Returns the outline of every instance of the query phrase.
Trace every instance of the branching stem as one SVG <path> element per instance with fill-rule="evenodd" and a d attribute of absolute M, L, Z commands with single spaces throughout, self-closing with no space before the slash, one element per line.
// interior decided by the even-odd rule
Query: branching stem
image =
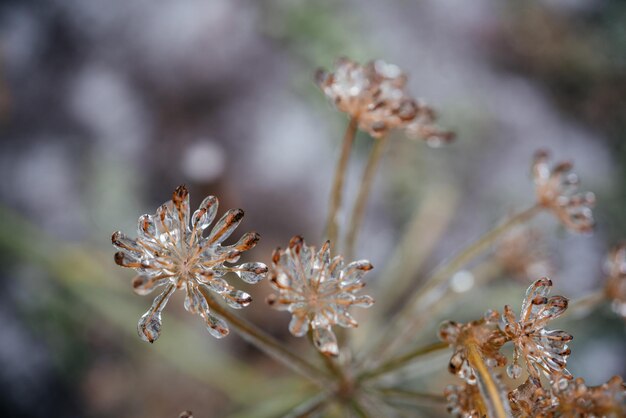
<path fill-rule="evenodd" d="M 251 323 L 233 313 L 219 304 L 207 290 L 200 286 L 199 289 L 205 297 L 212 312 L 226 320 L 244 339 L 274 359 L 291 369 L 323 387 L 327 386 L 326 376 L 323 372 L 306 360 L 300 357 L 284 347 L 281 343 L 268 334 L 261 330 Z"/>
<path fill-rule="evenodd" d="M 346 238 L 346 246 L 345 255 L 347 260 L 352 260 L 358 235 L 364 216 L 369 196 L 377 169 L 384 153 L 388 140 L 388 135 L 381 138 L 375 139 L 363 175 L 356 200 L 351 214 L 349 227 Z"/>
<path fill-rule="evenodd" d="M 342 205 L 343 188 L 350 154 L 358 126 L 358 122 L 356 118 L 352 118 L 349 123 L 344 136 L 340 157 L 336 167 L 331 193 L 329 210 L 326 229 L 327 240 L 329 240 L 336 254 L 338 233 L 338 213 Z"/>

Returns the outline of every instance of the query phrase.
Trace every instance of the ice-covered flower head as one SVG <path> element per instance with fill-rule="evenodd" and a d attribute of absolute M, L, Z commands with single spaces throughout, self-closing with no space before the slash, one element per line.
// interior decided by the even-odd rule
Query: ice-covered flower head
<path fill-rule="evenodd" d="M 374 60 L 362 65 L 345 57 L 336 61 L 334 71 L 318 70 L 316 77 L 317 84 L 338 109 L 356 120 L 360 129 L 377 138 L 387 135 L 392 130 L 404 130 L 408 136 L 425 139 L 430 145 L 436 146 L 453 139 L 455 134 L 443 130 L 436 125 L 436 114 L 432 108 L 412 98 L 406 91 L 407 77 L 398 66 L 379 60 Z"/>
<path fill-rule="evenodd" d="M 290 332 L 296 336 L 304 336 L 310 328 L 316 348 L 323 353 L 329 355 L 338 355 L 337 338 L 331 329 L 334 324 L 344 327 L 356 327 L 357 323 L 347 310 L 352 306 L 369 307 L 375 302 L 370 296 L 355 294 L 365 286 L 361 279 L 366 272 L 372 269 L 372 265 L 366 260 L 355 261 L 345 265 L 342 256 L 330 257 L 330 242 L 326 242 L 318 252 L 313 246 L 308 246 L 301 237 L 296 236 L 291 239 L 287 249 L 276 249 L 273 255 L 272 275 L 270 281 L 271 285 L 278 291 L 278 295 L 271 295 L 267 302 L 278 309 L 288 311 L 293 315 L 289 327 Z"/>
<path fill-rule="evenodd" d="M 548 322 L 561 316 L 567 308 L 568 300 L 562 296 L 556 296 L 548 297 L 552 286 L 552 281 L 546 277 L 535 281 L 528 289 L 522 305 L 519 321 L 516 319 L 511 307 L 507 304 L 504 309 L 502 330 L 505 334 L 515 345 L 514 362 L 506 369 L 511 378 L 518 378 L 522 372 L 518 362 L 520 356 L 524 358 L 529 374 L 535 379 L 539 380 L 541 372 L 552 382 L 558 382 L 562 378 L 571 379 L 571 375 L 566 368 L 566 360 L 570 353 L 567 343 L 572 340 L 572 336 L 564 331 L 558 330 L 546 330 L 545 327 Z"/>
<path fill-rule="evenodd" d="M 574 165 L 568 161 L 561 162 L 550 168 L 549 163 L 549 153 L 544 150 L 539 150 L 535 154 L 532 168 L 537 200 L 538 204 L 542 207 L 551 210 L 565 227 L 576 232 L 590 232 L 594 225 L 592 209 L 595 203 L 595 196 L 592 192 L 577 193 L 579 182 L 578 176 L 570 171 Z"/>
<path fill-rule="evenodd" d="M 256 283 L 266 275 L 268 269 L 264 264 L 255 262 L 236 265 L 225 265 L 236 263 L 240 257 L 241 253 L 254 247 L 259 239 L 258 233 L 246 233 L 236 244 L 223 246 L 222 242 L 229 237 L 241 222 L 244 214 L 241 209 L 231 209 L 216 223 L 207 236 L 203 235 L 217 215 L 218 201 L 214 196 L 206 197 L 190 218 L 189 193 L 185 186 L 180 186 L 174 191 L 172 199 L 161 206 L 154 215 L 143 215 L 139 219 L 137 240 L 129 238 L 119 231 L 113 234 L 112 243 L 120 251 L 115 254 L 115 261 L 118 265 L 134 269 L 138 274 L 131 282 L 136 293 L 145 295 L 160 287 L 164 290 L 155 298 L 151 307 L 141 318 L 138 324 L 138 334 L 144 341 L 153 342 L 159 337 L 161 330 L 161 313 L 173 293 L 178 289 L 184 289 L 186 293 L 184 305 L 187 311 L 198 314 L 205 320 L 209 333 L 219 339 L 228 334 L 228 326 L 224 321 L 211 313 L 205 296 L 212 292 L 220 295 L 227 304 L 234 308 L 241 308 L 250 304 L 251 296 L 230 286 L 223 277 L 227 272 L 234 272 L 246 283 Z"/>

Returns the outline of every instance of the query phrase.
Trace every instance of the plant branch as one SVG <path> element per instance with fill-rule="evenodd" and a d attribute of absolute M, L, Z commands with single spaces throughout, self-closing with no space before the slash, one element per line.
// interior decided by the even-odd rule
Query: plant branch
<path fill-rule="evenodd" d="M 600 288 L 589 293 L 577 299 L 570 301 L 568 309 L 565 311 L 563 316 L 568 316 L 572 315 L 576 318 L 580 318 L 594 309 L 601 303 L 606 300 L 606 293 L 604 288 Z"/>
<path fill-rule="evenodd" d="M 486 250 L 500 237 L 506 232 L 518 225 L 527 222 L 541 210 L 541 206 L 535 205 L 511 217 L 503 223 L 496 226 L 442 265 L 425 281 L 424 285 L 417 289 L 404 307 L 389 323 L 395 324 L 387 328 L 378 341 L 378 354 L 373 358 L 381 358 L 383 354 L 393 351 L 400 345 L 404 344 L 413 334 L 414 324 L 413 317 L 417 317 L 429 310 L 431 306 L 439 302 L 441 297 L 445 295 L 449 289 L 448 282 L 451 277 L 465 265 Z M 396 338 L 391 339 L 394 335 Z"/>
<path fill-rule="evenodd" d="M 357 129 L 358 123 L 357 118 L 351 118 L 343 138 L 343 143 L 339 160 L 336 167 L 331 193 L 329 206 L 329 210 L 326 228 L 327 239 L 330 240 L 332 247 L 336 253 L 338 234 L 338 214 L 342 203 L 343 189 L 350 153 Z"/>
<path fill-rule="evenodd" d="M 431 404 L 443 404 L 446 400 L 442 395 L 426 393 L 408 390 L 400 388 L 375 388 L 376 391 L 387 397 L 410 401 L 416 404 L 422 405 Z"/>
<path fill-rule="evenodd" d="M 324 373 L 316 367 L 307 361 L 283 347 L 281 343 L 246 320 L 236 315 L 218 303 L 212 295 L 200 285 L 199 289 L 205 297 L 210 308 L 214 313 L 223 318 L 247 341 L 268 355 L 289 368 L 323 387 L 327 385 Z"/>
<path fill-rule="evenodd" d="M 400 356 L 392 359 L 378 367 L 372 370 L 365 372 L 359 376 L 359 381 L 366 381 L 389 373 L 399 369 L 408 364 L 414 360 L 431 353 L 438 351 L 448 349 L 449 344 L 442 342 L 436 342 L 431 344 L 414 350 Z"/>
<path fill-rule="evenodd" d="M 477 382 L 487 410 L 487 416 L 495 418 L 507 418 L 510 414 L 510 408 L 507 400 L 503 397 L 501 392 L 490 371 L 484 362 L 477 343 L 473 341 L 469 341 L 466 345 L 468 360 L 470 365 L 476 374 Z"/>
<path fill-rule="evenodd" d="M 346 238 L 346 246 L 345 255 L 347 260 L 352 260 L 356 243 L 357 236 L 362 223 L 367 205 L 369 195 L 372 187 L 376 172 L 385 150 L 388 140 L 388 136 L 384 136 L 375 140 L 365 168 L 354 207 L 351 214 L 349 227 Z"/>
<path fill-rule="evenodd" d="M 326 392 L 321 392 L 309 399 L 298 405 L 285 415 L 284 414 L 283 418 L 305 418 L 313 416 L 313 415 L 322 411 L 327 407 L 331 394 Z"/>

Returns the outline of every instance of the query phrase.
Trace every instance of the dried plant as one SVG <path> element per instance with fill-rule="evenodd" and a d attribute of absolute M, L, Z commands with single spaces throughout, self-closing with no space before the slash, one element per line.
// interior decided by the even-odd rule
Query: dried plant
<path fill-rule="evenodd" d="M 616 312 L 624 317 L 626 302 L 626 246 L 620 245 L 610 253 L 607 263 L 607 281 L 603 292 L 571 303 L 563 296 L 549 296 L 553 282 L 545 277 L 537 279 L 538 265 L 547 265 L 545 251 L 537 247 L 535 236 L 528 233 L 527 225 L 539 211 L 551 211 L 566 228 L 575 232 L 592 231 L 594 194 L 577 194 L 578 178 L 570 172 L 572 164 L 568 162 L 549 167 L 547 151 L 539 151 L 532 165 L 537 199 L 530 207 L 513 214 L 457 253 L 426 277 L 421 286 L 394 303 L 390 318 L 365 314 L 365 343 L 351 340 L 349 330 L 358 326 L 349 308 L 373 306 L 373 297 L 359 293 L 372 266 L 367 260 L 352 261 L 352 255 L 374 175 L 384 152 L 385 141 L 393 130 L 420 137 L 435 145 L 450 141 L 454 135 L 436 126 L 434 111 L 406 93 L 406 76 L 397 66 L 376 60 L 363 65 L 347 59 L 340 59 L 332 72 L 317 71 L 317 83 L 339 110 L 350 116 L 332 187 L 325 241 L 318 250 L 296 235 L 285 249 L 274 250 L 271 269 L 258 262 L 236 264 L 243 252 L 253 248 L 260 236 L 250 232 L 232 245 L 223 245 L 242 220 L 243 210 L 229 210 L 204 236 L 217 215 L 217 198 L 209 195 L 190 216 L 188 192 L 184 185 L 177 188 L 170 201 L 161 206 L 154 215 L 144 215 L 139 219 L 138 239 L 130 239 L 120 232 L 112 234 L 116 264 L 133 269 L 139 274 L 131 281 L 136 293 L 147 294 L 159 287 L 162 291 L 137 326 L 141 338 L 153 343 L 161 333 L 161 311 L 176 289 L 186 290 L 185 309 L 202 317 L 213 337 L 225 337 L 230 327 L 257 348 L 312 383 L 316 392 L 282 415 L 289 417 L 305 417 L 336 414 L 335 406 L 360 417 L 420 415 L 421 408 L 446 404 L 451 415 L 463 417 L 626 417 L 626 387 L 619 376 L 598 387 L 587 387 L 582 379 L 573 377 L 566 366 L 572 335 L 564 331 L 546 329 L 549 322 L 565 315 L 566 310 L 588 309 L 607 299 L 612 301 Z M 451 280 L 470 263 L 495 246 L 492 257 L 505 273 L 534 279 L 522 301 L 519 317 L 508 304 L 501 313 L 490 309 L 480 318 L 464 323 L 447 320 L 439 328 L 440 341 L 425 345 L 416 344 L 414 337 L 435 320 L 435 315 L 458 297 Z M 243 308 L 253 301 L 248 294 L 231 286 L 225 277 L 235 274 L 248 283 L 256 283 L 269 273 L 269 285 L 277 292 L 267 298 L 271 307 L 291 313 L 290 333 L 299 337 L 309 334 L 313 353 L 293 349 L 228 308 Z M 337 214 L 342 206 L 344 181 L 355 134 L 359 128 L 375 139 L 344 237 L 341 241 Z M 420 373 L 410 366 L 426 356 L 451 349 L 448 371 L 461 380 L 434 393 L 416 392 L 406 378 Z M 513 347 L 513 358 L 507 358 L 506 346 Z M 335 324 L 348 330 L 335 335 Z"/>

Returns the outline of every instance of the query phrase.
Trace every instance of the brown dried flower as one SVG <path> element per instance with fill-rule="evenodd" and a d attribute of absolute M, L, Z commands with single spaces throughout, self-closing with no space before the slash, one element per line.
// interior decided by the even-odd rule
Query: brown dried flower
<path fill-rule="evenodd" d="M 499 313 L 492 311 L 488 311 L 482 319 L 465 324 L 461 324 L 453 321 L 446 321 L 440 326 L 439 333 L 439 339 L 450 344 L 454 351 L 449 363 L 449 371 L 471 384 L 476 384 L 476 376 L 468 360 L 467 343 L 471 341 L 477 345 L 488 367 L 500 367 L 505 365 L 507 360 L 499 351 L 502 346 L 507 342 L 507 338 L 498 327 Z"/>
<path fill-rule="evenodd" d="M 556 330 L 549 331 L 544 328 L 548 321 L 558 318 L 567 309 L 568 301 L 565 297 L 559 296 L 547 297 L 551 289 L 552 283 L 547 277 L 538 280 L 529 287 L 522 305 L 519 321 L 517 321 L 511 307 L 507 305 L 504 309 L 502 330 L 515 345 L 514 362 L 507 367 L 507 374 L 512 378 L 518 378 L 521 374 L 521 369 L 518 362 L 521 355 L 524 359 L 529 373 L 535 379 L 540 380 L 540 372 L 544 373 L 551 382 L 557 382 L 562 378 L 571 379 L 571 375 L 566 368 L 566 360 L 570 353 L 567 343 L 572 340 L 572 336 L 564 331 Z"/>
<path fill-rule="evenodd" d="M 592 192 L 582 193 L 576 193 L 579 183 L 578 176 L 570 171 L 574 165 L 570 162 L 560 162 L 550 169 L 548 152 L 542 149 L 535 154 L 532 171 L 536 188 L 537 204 L 552 211 L 567 229 L 578 232 L 590 232 L 594 225 L 593 215 L 591 209 L 595 203 L 595 196 Z"/>
<path fill-rule="evenodd" d="M 626 243 L 621 243 L 614 247 L 610 252 L 605 262 L 605 268 L 607 275 L 605 291 L 607 298 L 612 301 L 612 308 L 616 313 L 626 319 Z"/>
<path fill-rule="evenodd" d="M 609 417 L 616 418 L 626 416 L 626 387 L 622 378 L 618 376 L 613 376 L 608 382 L 598 386 L 592 387 L 587 387 L 581 377 L 569 382 L 565 388 L 557 390 L 555 394 L 558 401 L 557 413 L 554 415 L 561 417 L 584 418 L 594 418 Z"/>
<path fill-rule="evenodd" d="M 348 328 L 359 325 L 347 311 L 351 306 L 370 307 L 375 301 L 368 295 L 357 296 L 356 293 L 366 285 L 361 280 L 364 274 L 373 268 L 367 260 L 355 261 L 345 265 L 342 256 L 337 256 L 331 259 L 329 240 L 318 251 L 312 246 L 307 246 L 302 237 L 295 236 L 290 241 L 288 248 L 284 250 L 276 249 L 273 255 L 272 277 L 270 283 L 279 293 L 268 298 L 268 303 L 277 309 L 289 311 L 293 315 L 289 327 L 290 332 L 295 336 L 304 336 L 310 328 L 315 346 L 321 352 L 328 355 L 338 355 L 337 339 L 332 330 L 333 324 Z"/>
<path fill-rule="evenodd" d="M 477 385 L 463 382 L 459 385 L 448 385 L 444 390 L 444 396 L 447 402 L 447 410 L 452 416 L 466 418 L 481 418 L 486 416 L 486 410 L 487 410 Z"/>
<path fill-rule="evenodd" d="M 222 242 L 230 236 L 241 222 L 244 214 L 241 209 L 230 210 L 216 223 L 206 238 L 202 235 L 217 215 L 218 201 L 213 195 L 204 199 L 197 211 L 190 218 L 189 193 L 185 186 L 180 186 L 174 191 L 172 199 L 161 206 L 154 215 L 144 215 L 139 218 L 138 239 L 131 239 L 118 231 L 113 234 L 112 243 L 120 251 L 115 254 L 115 262 L 120 266 L 134 269 L 138 274 L 132 281 L 133 290 L 140 295 L 149 294 L 158 287 L 164 287 L 163 291 L 155 298 L 151 308 L 143 315 L 138 324 L 138 335 L 144 340 L 152 343 L 159 337 L 161 330 L 161 313 L 171 296 L 177 289 L 184 288 L 186 293 L 184 306 L 187 311 L 198 314 L 205 320 L 209 333 L 219 339 L 228 334 L 228 326 L 224 321 L 211 313 L 201 288 L 220 295 L 228 305 L 234 308 L 242 308 L 250 304 L 251 298 L 249 294 L 235 289 L 222 278 L 227 272 L 234 272 L 246 283 L 256 283 L 266 275 L 268 269 L 264 264 L 255 262 L 232 266 L 224 264 L 237 262 L 243 252 L 254 247 L 259 239 L 259 234 L 247 233 L 234 245 L 222 246 Z"/>
<path fill-rule="evenodd" d="M 337 60 L 333 73 L 319 69 L 316 75 L 317 84 L 340 111 L 344 112 L 357 120 L 360 129 L 377 138 L 387 135 L 392 130 L 404 130 L 408 136 L 425 139 L 430 145 L 436 146 L 454 139 L 454 133 L 440 129 L 435 123 L 436 117 L 433 109 L 409 96 L 405 90 L 407 78 L 398 66 L 379 60 L 370 61 L 363 66 L 346 58 Z"/>
<path fill-rule="evenodd" d="M 550 393 L 544 390 L 539 381 L 530 376 L 524 383 L 509 393 L 509 400 L 512 412 L 515 417 L 538 417 L 545 418 L 552 417 L 555 406 L 555 400 Z"/>

